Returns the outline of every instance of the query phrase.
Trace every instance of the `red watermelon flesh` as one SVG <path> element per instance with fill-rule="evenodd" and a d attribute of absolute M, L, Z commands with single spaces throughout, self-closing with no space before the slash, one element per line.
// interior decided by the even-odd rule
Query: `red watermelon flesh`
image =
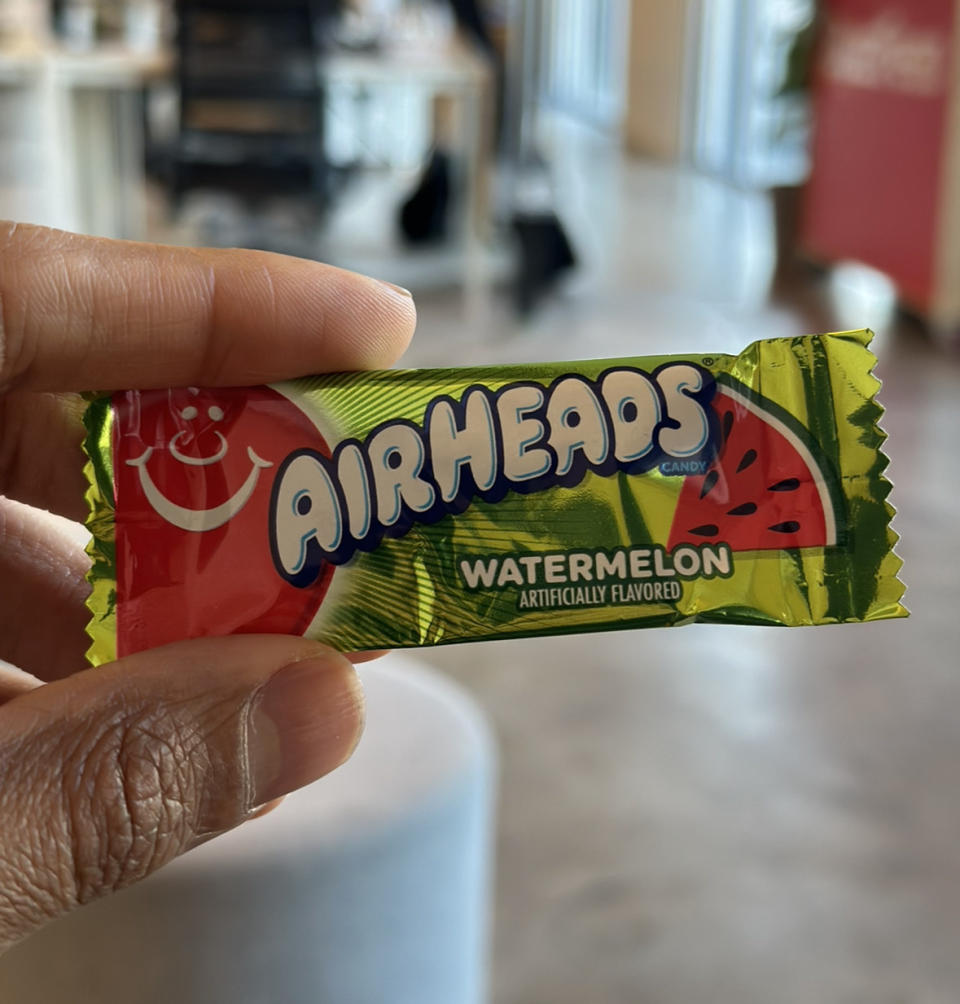
<path fill-rule="evenodd" d="M 116 490 L 117 635 L 119 656 L 177 640 L 205 636 L 255 632 L 301 634 L 311 622 L 327 591 L 334 569 L 329 565 L 310 588 L 302 589 L 288 584 L 274 569 L 270 546 L 269 517 L 272 482 L 281 463 L 292 450 L 307 446 L 329 456 L 329 448 L 312 421 L 288 399 L 268 387 L 246 389 L 146 391 L 114 394 L 113 458 Z"/>
<path fill-rule="evenodd" d="M 835 517 L 824 474 L 806 445 L 770 411 L 732 388 L 720 388 L 711 403 L 718 416 L 722 437 L 718 454 L 704 475 L 687 476 L 680 494 L 667 546 L 669 550 L 680 544 L 728 543 L 733 551 L 759 550 L 825 546 L 836 543 Z"/>

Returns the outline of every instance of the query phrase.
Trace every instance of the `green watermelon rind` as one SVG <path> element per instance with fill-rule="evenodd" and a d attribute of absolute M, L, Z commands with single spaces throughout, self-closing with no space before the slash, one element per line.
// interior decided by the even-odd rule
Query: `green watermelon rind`
<path fill-rule="evenodd" d="M 833 462 L 807 428 L 790 412 L 747 386 L 729 374 L 721 373 L 716 376 L 717 383 L 724 393 L 734 397 L 742 406 L 767 423 L 787 439 L 813 475 L 824 514 L 826 537 L 825 548 L 841 547 L 845 545 L 847 521 L 846 502 Z"/>

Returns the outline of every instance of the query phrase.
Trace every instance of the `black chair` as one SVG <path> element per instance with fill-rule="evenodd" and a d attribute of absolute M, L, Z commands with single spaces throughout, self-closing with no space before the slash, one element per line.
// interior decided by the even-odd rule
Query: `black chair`
<path fill-rule="evenodd" d="M 202 188 L 225 190 L 249 199 L 284 194 L 307 194 L 316 210 L 323 209 L 327 176 L 323 147 L 324 129 L 324 97 L 319 68 L 324 26 L 340 5 L 334 0 L 177 0 L 178 31 L 177 35 L 180 124 L 173 151 L 170 182 L 175 206 L 188 190 Z"/>

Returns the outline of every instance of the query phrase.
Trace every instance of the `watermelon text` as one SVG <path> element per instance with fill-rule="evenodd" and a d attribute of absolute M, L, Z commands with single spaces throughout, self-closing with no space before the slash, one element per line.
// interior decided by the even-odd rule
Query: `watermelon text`
<path fill-rule="evenodd" d="M 733 574 L 732 552 L 728 544 L 712 545 L 683 545 L 670 551 L 660 546 L 533 554 L 523 554 L 465 558 L 459 561 L 459 571 L 465 587 L 470 590 L 522 586 L 571 584 L 615 581 L 728 578 Z"/>

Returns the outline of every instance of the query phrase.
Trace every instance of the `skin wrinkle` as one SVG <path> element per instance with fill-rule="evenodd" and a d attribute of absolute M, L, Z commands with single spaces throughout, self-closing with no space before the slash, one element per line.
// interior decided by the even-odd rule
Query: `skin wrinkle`
<path fill-rule="evenodd" d="M 266 266 L 255 269 L 244 269 L 240 283 L 236 300 L 231 306 L 236 308 L 238 302 L 242 301 L 246 309 L 246 301 L 251 300 L 258 304 L 263 301 L 257 294 L 257 284 L 266 271 Z M 214 383 L 219 384 L 223 382 L 223 375 L 230 356 L 232 347 L 228 336 L 221 335 L 213 340 L 219 350 L 214 364 L 211 359 L 211 368 L 203 371 L 210 374 Z M 272 326 L 264 326 L 261 336 L 261 345 L 266 346 L 272 339 L 277 326 L 275 312 Z M 251 375 L 251 381 L 261 382 L 258 373 L 255 369 Z M 214 331 L 223 332 L 227 328 L 226 324 L 214 326 Z M 269 289 L 275 305 L 275 288 L 271 282 Z M 214 302 L 220 307 L 223 298 L 219 294 Z M 222 317 L 225 311 L 219 310 L 217 315 Z"/>
<path fill-rule="evenodd" d="M 91 282 L 92 289 L 91 300 L 93 319 L 104 318 L 96 326 L 98 348 L 109 350 L 111 339 L 111 330 L 117 327 L 115 320 L 106 321 L 116 311 L 121 316 L 120 331 L 129 331 L 132 325 L 131 280 L 125 275 L 122 280 L 116 284 L 116 288 L 105 289 L 95 281 Z M 132 279 L 137 286 L 144 286 L 143 276 L 135 275 Z"/>
<path fill-rule="evenodd" d="M 45 572 L 48 580 L 59 593 L 70 599 L 84 600 L 86 593 L 86 576 L 88 561 L 83 553 L 68 550 L 73 542 L 53 524 L 54 517 L 43 518 L 42 513 L 0 496 L 0 539 L 6 548 L 12 544 L 9 553 L 16 555 L 14 565 L 32 566 L 31 571 Z M 64 562 L 65 554 L 71 554 L 77 563 L 72 567 Z M 31 527 L 31 519 L 37 524 Z"/>
<path fill-rule="evenodd" d="M 44 256 L 50 263 L 44 262 L 34 272 L 41 279 L 39 304 L 35 295 L 24 303 L 24 315 L 31 313 L 45 315 L 59 325 L 69 339 L 74 340 L 74 329 L 77 318 L 93 317 L 94 304 L 88 280 L 90 265 L 85 263 L 79 267 L 74 267 L 64 250 Z M 15 371 L 27 378 L 35 365 L 40 346 L 37 341 L 24 338 L 24 343 L 32 348 L 28 364 L 19 361 Z M 94 317 L 92 328 L 96 329 L 96 322 Z"/>
<path fill-rule="evenodd" d="M 44 776 L 40 765 L 51 762 L 56 742 L 51 740 L 51 729 L 42 729 L 31 733 L 29 739 L 4 744 L 0 749 L 0 765 L 17 763 L 25 774 L 18 778 L 20 783 L 15 789 L 8 786 L 7 770 L 0 768 L 0 807 L 3 817 L 18 821 L 17 828 L 5 845 L 5 858 L 0 858 L 0 888 L 11 893 L 9 911 L 0 910 L 0 950 L 18 940 L 17 932 L 25 920 L 33 927 L 55 916 L 63 910 L 64 894 L 72 896 L 72 878 L 64 860 L 63 849 L 70 845 L 70 835 L 62 830 L 67 817 L 63 811 L 50 814 L 41 810 L 44 798 L 53 785 L 53 779 Z M 43 820 L 40 826 L 33 825 L 35 820 Z"/>
<path fill-rule="evenodd" d="M 0 498 L 0 541 L 11 553 L 15 550 L 19 551 L 18 545 L 22 544 L 22 538 L 24 534 L 24 527 L 22 521 L 12 519 Z"/>
<path fill-rule="evenodd" d="M 385 326 L 382 322 L 388 320 L 389 316 L 382 304 L 376 308 L 379 314 L 378 323 L 369 325 L 362 332 L 362 339 L 359 343 L 363 349 L 365 357 L 369 360 L 375 359 L 383 349 L 384 333 Z M 343 300 L 355 308 L 359 305 L 359 293 L 348 290 L 343 290 Z M 379 331 L 379 338 L 373 337 Z"/>
<path fill-rule="evenodd" d="M 137 843 L 144 845 L 145 861 L 141 871 L 145 877 L 163 863 L 160 859 L 160 848 L 166 836 L 174 834 L 181 828 L 184 813 L 175 811 L 175 802 L 182 797 L 175 773 L 163 770 L 164 751 L 156 750 L 150 755 L 132 753 L 124 757 L 122 752 L 118 755 L 119 787 L 121 814 L 131 827 L 131 845 L 124 860 L 133 858 Z M 119 855 L 108 855 L 108 863 L 116 864 Z M 108 884 L 106 888 L 118 888 Z"/>
<path fill-rule="evenodd" d="M 0 870 L 0 886 L 8 886 L 12 880 L 20 884 L 21 894 L 15 901 L 17 908 L 12 922 L 16 930 L 16 919 L 25 913 L 39 922 L 56 917 L 66 904 L 76 904 L 73 868 L 69 865 L 73 855 L 63 853 L 64 848 L 75 845 L 74 818 L 67 810 L 67 788 L 62 775 L 44 775 L 42 764 L 56 762 L 57 754 L 76 757 L 83 755 L 75 742 L 66 748 L 69 738 L 64 736 L 56 721 L 28 732 L 29 739 L 0 748 L 0 763 L 26 764 L 26 775 L 20 778 L 21 784 L 13 790 L 13 807 L 8 799 L 3 811 L 4 817 L 22 820 L 16 854 L 5 874 Z M 44 806 L 52 792 L 55 801 L 60 801 L 62 810 L 51 814 Z M 34 826 L 31 820 L 41 820 L 40 826 Z M 16 797 L 21 790 L 27 792 L 25 796 Z M 86 715 L 88 727 L 93 717 Z M 26 832 L 21 831 L 26 820 Z M 5 782 L 1 789 L 8 790 Z"/>
<path fill-rule="evenodd" d="M 14 258 L 12 269 L 15 278 L 11 284 L 14 289 L 27 288 L 20 275 L 28 270 L 32 273 L 30 285 L 31 298 L 24 302 L 21 295 L 20 310 L 13 313 L 20 318 L 20 324 L 15 332 L 12 325 L 6 324 L 6 349 L 3 368 L 0 372 L 0 388 L 13 389 L 28 381 L 40 349 L 39 343 L 26 337 L 26 325 L 31 318 L 39 315 L 69 335 L 72 317 L 77 312 L 74 297 L 81 291 L 76 288 L 76 281 L 62 252 L 50 247 L 45 251 L 43 264 L 33 269 L 35 255 L 29 252 Z M 79 305 L 82 312 L 88 311 L 88 305 L 81 299 Z"/>
<path fill-rule="evenodd" d="M 195 284 L 189 282 L 185 283 L 191 307 L 190 314 L 202 317 L 202 321 L 191 321 L 204 342 L 197 368 L 197 375 L 193 383 L 198 386 L 218 384 L 216 374 L 222 370 L 226 355 L 216 344 L 217 338 L 216 333 L 224 328 L 220 321 L 220 299 L 216 265 L 198 262 L 184 275 L 187 280 L 196 272 L 202 281 L 196 284 L 196 289 L 189 288 Z"/>
<path fill-rule="evenodd" d="M 266 285 L 268 293 L 269 303 L 269 313 L 270 317 L 268 329 L 271 333 L 279 327 L 279 317 L 277 293 L 275 283 L 270 271 L 265 265 L 261 267 L 261 274 Z"/>
<path fill-rule="evenodd" d="M 35 394 L 16 399 L 16 406 L 24 416 L 43 414 L 45 418 L 43 434 L 38 433 L 36 426 L 27 425 L 23 431 L 23 441 L 28 452 L 22 469 L 15 471 L 11 494 L 28 504 L 52 511 L 72 521 L 83 523 L 89 513 L 85 495 L 88 485 L 84 472 L 86 457 L 83 451 L 85 431 L 83 423 L 85 404 L 79 395 L 46 393 L 41 396 Z"/>
<path fill-rule="evenodd" d="M 3 640 L 0 656 L 38 676 L 47 678 L 68 675 L 84 665 L 83 654 L 89 643 L 84 630 L 88 616 L 84 605 L 88 592 L 86 574 L 90 560 L 83 549 L 84 531 L 76 523 L 0 497 L 0 636 Z M 58 643 L 55 653 L 45 653 L 51 631 L 57 633 Z"/>
<path fill-rule="evenodd" d="M 142 267 L 132 290 L 129 282 L 124 283 L 127 311 L 127 330 L 150 331 L 154 344 L 161 345 L 173 356 L 179 355 L 207 331 L 211 330 L 215 322 L 211 306 L 209 282 L 203 275 L 209 268 L 199 263 L 177 263 L 170 252 L 166 256 L 158 254 L 151 257 L 155 264 Z M 113 381 L 129 386 L 142 385 L 143 380 L 132 373 L 129 379 Z M 138 365 L 134 360 L 131 365 Z"/>
<path fill-rule="evenodd" d="M 195 329 L 210 330 L 215 326 L 212 306 L 213 280 L 211 276 L 212 267 L 197 260 L 187 269 L 161 261 L 156 269 L 147 270 L 147 289 L 144 307 L 146 315 L 145 325 L 161 341 L 176 347 L 179 341 L 188 341 Z"/>
<path fill-rule="evenodd" d="M 148 742 L 142 752 L 136 745 L 129 751 L 122 749 L 118 759 L 124 807 L 128 818 L 133 821 L 135 839 L 145 846 L 144 852 L 146 856 L 141 875 L 135 875 L 132 881 L 151 873 L 175 855 L 177 848 L 186 842 L 186 835 L 195 831 L 196 821 L 190 819 L 191 802 L 196 802 L 195 793 L 202 790 L 202 782 L 197 778 L 196 761 L 189 751 L 195 744 L 188 741 L 181 747 L 160 732 L 144 726 L 142 730 Z M 197 749 L 206 745 L 198 742 Z"/>
<path fill-rule="evenodd" d="M 69 322 L 66 330 L 70 332 L 71 339 L 80 350 L 80 357 L 72 364 L 81 371 L 98 351 L 111 345 L 111 330 L 117 329 L 117 324 L 108 320 L 112 315 L 114 302 L 122 303 L 125 320 L 121 330 L 129 330 L 129 291 L 126 279 L 107 283 L 97 280 L 102 268 L 99 257 L 91 262 L 82 261 L 79 265 L 73 261 L 63 260 L 64 279 L 62 288 L 67 289 L 72 277 L 80 284 L 84 294 L 83 298 L 72 296 L 66 308 Z M 77 301 L 82 305 L 80 310 L 75 309 Z M 36 360 L 32 369 L 36 368 Z"/>
<path fill-rule="evenodd" d="M 206 742 L 197 743 L 178 716 L 165 713 L 166 709 L 126 708 L 106 730 L 94 721 L 92 741 L 70 752 L 67 763 L 82 763 L 76 784 L 69 784 L 69 774 L 65 779 L 68 798 L 67 810 L 72 829 L 79 838 L 74 845 L 72 867 L 78 904 L 132 884 L 171 859 L 193 829 L 197 796 L 203 784 L 196 771 L 198 761 L 209 764 L 209 757 L 187 756 L 185 750 L 206 747 Z"/>
<path fill-rule="evenodd" d="M 55 748 L 55 753 L 64 765 L 59 793 L 61 808 L 59 817 L 66 832 L 64 841 L 60 842 L 60 873 L 69 879 L 61 884 L 66 893 L 65 902 L 70 906 L 83 902 L 84 876 L 82 872 L 83 849 L 90 836 L 85 830 L 80 808 L 89 799 L 81 799 L 78 792 L 91 786 L 87 776 L 96 768 L 90 757 L 91 750 L 96 744 L 101 733 L 92 717 L 86 714 L 85 719 L 72 735 L 62 738 Z M 79 776 L 72 778 L 70 769 L 71 765 L 79 765 Z M 64 857 L 62 850 L 69 847 L 69 853 Z M 106 730 L 113 726 L 109 723 Z"/>
<path fill-rule="evenodd" d="M 7 375 L 9 371 L 10 347 L 12 337 L 12 326 L 9 322 L 9 305 L 5 295 L 2 282 L 0 282 L 0 393 L 4 392 L 9 386 L 9 381 Z M 17 222 L 11 222 L 4 238 L 3 243 L 0 247 L 0 261 L 5 259 L 4 253 L 19 235 L 22 229 Z M 27 240 L 31 239 L 28 228 Z M 21 329 L 21 342 L 23 333 Z"/>
<path fill-rule="evenodd" d="M 30 847 L 30 854 L 18 849 L 11 863 L 10 874 L 3 874 L 7 907 L 0 906 L 0 953 L 17 940 L 15 931 L 25 920 L 35 927 L 58 914 L 60 878 L 51 874 L 42 861 L 35 860 L 36 850 Z M 13 937 L 4 937 L 4 926 L 12 928 Z M 50 885 L 57 885 L 57 892 L 50 891 Z"/>
<path fill-rule="evenodd" d="M 178 356 L 194 342 L 202 341 L 196 373 L 188 382 L 195 386 L 219 382 L 208 375 L 221 368 L 226 356 L 216 347 L 217 333 L 223 326 L 220 321 L 217 270 L 215 264 L 203 262 L 197 255 L 192 255 L 187 267 L 174 265 L 164 273 L 161 266 L 151 270 L 157 287 L 151 297 L 150 315 L 157 311 L 168 314 L 171 304 L 184 304 L 182 315 L 172 319 L 169 329 L 170 352 Z M 156 317 L 149 315 L 148 322 L 151 331 L 157 331 Z M 214 356 L 220 360 L 214 365 Z"/>
<path fill-rule="evenodd" d="M 223 334 L 227 326 L 217 321 L 222 314 L 222 295 L 216 268 L 212 267 L 210 271 L 209 294 L 208 292 L 210 306 L 209 319 L 204 329 L 204 347 L 198 372 L 198 381 L 200 385 L 220 385 L 225 366 L 230 354 L 229 339 Z"/>
<path fill-rule="evenodd" d="M 12 915 L 20 911 L 21 905 L 22 891 L 17 888 L 8 886 L 0 887 L 0 921 L 5 914 Z"/>
<path fill-rule="evenodd" d="M 217 322 L 217 280 L 216 269 L 212 263 L 201 263 L 197 271 L 202 281 L 200 285 L 201 293 L 198 303 L 203 318 L 202 323 L 202 330 L 208 333 L 217 330 L 219 326 Z M 208 362 L 209 344 L 210 339 L 208 334 L 201 361 L 198 380 L 205 382 L 206 366 Z"/>
<path fill-rule="evenodd" d="M 191 831 L 197 837 L 225 831 L 254 809 L 252 774 L 247 747 L 247 722 L 257 694 L 246 696 L 238 712 L 237 699 L 240 695 L 226 696 L 205 710 L 201 720 L 194 727 L 189 724 L 196 711 L 196 700 L 191 697 L 168 702 L 146 721 L 158 720 L 163 723 L 187 723 L 186 729 L 181 724 L 175 729 L 155 732 L 155 741 L 168 749 L 171 763 L 195 764 L 199 760 L 203 762 L 208 776 L 205 784 L 197 780 L 192 789 L 196 793 L 213 793 L 213 799 L 196 798 Z M 226 770 L 210 756 L 211 750 L 219 749 L 222 745 L 236 750 L 239 756 L 231 756 L 230 772 L 238 771 L 239 776 L 236 786 L 241 791 L 239 810 L 231 811 L 230 818 L 224 818 L 221 806 L 234 804 L 234 798 L 224 798 L 222 786 L 211 782 Z M 234 732 L 223 744 L 216 740 L 223 732 Z M 149 698 L 132 694 L 130 698 L 138 702 Z M 175 736 L 176 742 L 170 742 L 169 735 Z"/>
<path fill-rule="evenodd" d="M 39 393 L 31 395 L 0 395 L 0 493 L 30 505 L 34 500 L 58 500 L 57 511 L 71 519 L 83 518 L 88 510 L 82 496 L 87 484 L 82 476 L 83 454 L 82 402 L 78 396 Z"/>
<path fill-rule="evenodd" d="M 181 766 L 190 772 L 193 766 L 190 760 L 177 754 L 179 736 L 173 739 L 151 724 L 151 715 L 146 715 L 142 722 L 124 723 L 115 766 L 120 796 L 118 806 L 131 828 L 132 844 L 126 856 L 114 855 L 121 863 L 119 874 L 124 885 L 144 877 L 171 857 L 170 848 L 179 846 L 183 839 L 192 784 L 181 775 Z M 133 862 L 132 878 L 128 881 L 122 878 L 129 870 L 122 863 Z"/>
<path fill-rule="evenodd" d="M 122 795 L 124 784 L 122 777 L 103 779 L 107 760 L 113 756 L 111 748 L 116 725 L 102 732 L 98 728 L 91 746 L 76 750 L 67 761 L 68 766 L 79 761 L 80 771 L 75 783 L 71 783 L 70 771 L 65 772 L 66 814 L 72 836 L 70 864 L 75 892 L 72 903 L 82 904 L 93 899 L 93 889 L 118 889 L 117 871 L 119 861 L 129 859 L 134 843 L 132 818 L 126 805 L 116 813 L 117 787 Z M 104 822 L 98 826 L 90 809 L 99 798 Z"/>

